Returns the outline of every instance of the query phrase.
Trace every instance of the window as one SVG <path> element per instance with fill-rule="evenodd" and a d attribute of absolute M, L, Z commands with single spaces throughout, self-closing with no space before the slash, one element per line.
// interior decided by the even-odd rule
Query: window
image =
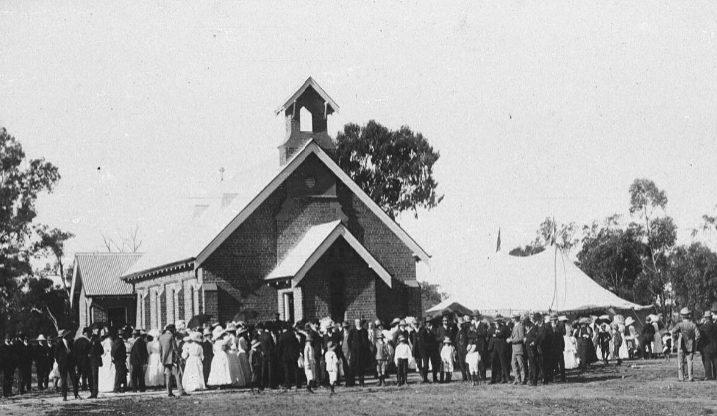
<path fill-rule="evenodd" d="M 305 132 L 313 132 L 313 115 L 306 107 L 302 107 L 299 112 L 300 124 L 300 131 Z"/>

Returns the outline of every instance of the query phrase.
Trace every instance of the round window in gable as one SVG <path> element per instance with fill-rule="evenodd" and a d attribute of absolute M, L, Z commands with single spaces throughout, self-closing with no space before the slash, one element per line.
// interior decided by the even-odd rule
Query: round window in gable
<path fill-rule="evenodd" d="M 307 176 L 304 181 L 307 188 L 308 189 L 312 189 L 315 187 L 316 183 L 316 179 L 312 176 Z"/>

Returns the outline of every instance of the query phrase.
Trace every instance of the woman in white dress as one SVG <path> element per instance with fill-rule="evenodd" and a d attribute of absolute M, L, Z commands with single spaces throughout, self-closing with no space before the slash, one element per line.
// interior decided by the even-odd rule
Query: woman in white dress
<path fill-rule="evenodd" d="M 161 362 L 160 351 L 160 345 L 158 339 L 159 335 L 159 331 L 153 329 L 150 333 L 152 341 L 147 342 L 148 360 L 147 368 L 145 372 L 145 386 L 160 386 L 164 385 L 164 369 Z"/>
<path fill-rule="evenodd" d="M 241 376 L 240 378 L 244 382 L 238 385 L 240 386 L 244 386 L 248 385 L 251 380 L 251 368 L 249 362 L 248 355 L 250 347 L 248 339 L 247 340 L 248 329 L 244 327 L 240 329 L 238 335 L 238 345 L 237 354 Z"/>
<path fill-rule="evenodd" d="M 579 367 L 579 361 L 577 355 L 577 342 L 576 337 L 572 336 L 572 332 L 567 332 L 564 336 L 564 341 L 565 345 L 563 353 L 564 357 L 565 369 L 574 369 Z"/>
<path fill-rule="evenodd" d="M 99 369 L 98 376 L 98 392 L 111 392 L 114 390 L 115 374 L 115 368 L 111 358 L 112 341 L 112 337 L 106 336 L 101 343 L 103 348 L 102 365 Z"/>
<path fill-rule="evenodd" d="M 230 323 L 227 328 L 229 342 L 228 343 L 228 351 L 227 353 L 230 366 L 230 372 L 232 381 L 232 385 L 241 387 L 247 384 L 246 378 L 242 372 L 238 354 L 238 342 L 235 334 L 236 330 L 236 326 L 232 323 Z"/>
<path fill-rule="evenodd" d="M 212 337 L 214 341 L 213 348 L 213 358 L 211 364 L 210 373 L 208 378 L 207 385 L 214 386 L 224 386 L 231 385 L 233 381 L 231 376 L 229 360 L 227 352 L 229 340 L 229 338 L 221 327 L 218 327 L 213 330 Z"/>
<path fill-rule="evenodd" d="M 203 376 L 203 358 L 204 360 L 203 350 L 201 345 L 202 337 L 198 331 L 191 334 L 190 342 L 184 343 L 182 357 L 186 361 L 182 381 L 182 386 L 186 392 L 190 392 L 198 390 L 203 390 L 206 388 Z"/>

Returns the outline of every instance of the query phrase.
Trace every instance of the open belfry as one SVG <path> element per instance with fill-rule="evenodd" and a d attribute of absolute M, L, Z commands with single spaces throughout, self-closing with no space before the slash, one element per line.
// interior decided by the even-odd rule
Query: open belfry
<path fill-rule="evenodd" d="M 277 313 L 282 320 L 319 319 L 327 316 L 338 322 L 357 318 L 389 320 L 397 316 L 421 316 L 421 298 L 416 276 L 416 262 L 429 262 L 429 254 L 370 199 L 332 159 L 336 144 L 327 132 L 327 118 L 339 110 L 338 105 L 311 77 L 275 111 L 286 118 L 286 138 L 279 147 L 279 161 L 244 172 L 222 182 L 222 190 L 214 205 L 202 208 L 189 223 L 173 231 L 160 250 L 146 252 L 121 277 L 136 293 L 136 327 L 159 328 L 178 319 L 188 320 L 197 314 L 209 314 L 222 323 L 241 312 L 257 321 L 274 319 Z M 302 132 L 301 124 L 310 124 L 311 128 Z M 312 120 L 301 121 L 302 114 Z"/>

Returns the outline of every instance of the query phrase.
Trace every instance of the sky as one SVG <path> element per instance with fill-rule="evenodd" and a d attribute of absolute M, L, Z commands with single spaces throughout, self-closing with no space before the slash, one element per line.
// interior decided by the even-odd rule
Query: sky
<path fill-rule="evenodd" d="M 399 221 L 433 257 L 429 267 L 421 267 L 420 276 L 454 293 L 466 279 L 480 278 L 480 264 L 494 251 L 498 228 L 504 249 L 530 243 L 540 222 L 548 215 L 560 223 L 589 223 L 617 212 L 628 216 L 628 187 L 635 178 L 650 178 L 669 195 L 667 210 L 680 227 L 680 243 L 690 243 L 689 229 L 699 226 L 703 214 L 717 211 L 717 4 L 710 2 L 461 1 L 419 2 L 251 2 L 245 1 L 49 2 L 0 0 L 0 124 L 21 142 L 30 158 L 43 157 L 60 167 L 62 178 L 54 192 L 39 199 L 39 221 L 76 233 L 67 252 L 104 250 L 102 234 L 115 238 L 137 227 L 144 251 L 163 244 L 162 236 L 186 217 L 205 190 L 218 182 L 222 166 L 226 176 L 267 160 L 278 159 L 277 145 L 284 139 L 284 122 L 272 112 L 311 75 L 342 108 L 329 119 L 329 132 L 334 135 L 345 123 L 375 120 L 393 129 L 405 124 L 425 135 L 441 156 L 434 169 L 444 201 L 433 211 L 399 217 Z"/>

